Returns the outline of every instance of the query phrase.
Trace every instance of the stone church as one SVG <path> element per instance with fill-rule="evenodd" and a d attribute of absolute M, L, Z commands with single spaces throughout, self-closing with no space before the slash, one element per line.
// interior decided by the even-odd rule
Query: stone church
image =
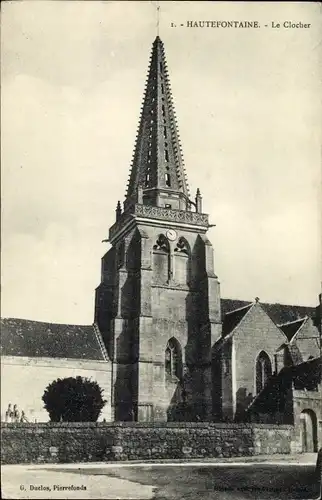
<path fill-rule="evenodd" d="M 320 360 L 321 310 L 321 295 L 317 308 L 263 303 L 256 298 L 253 303 L 221 298 L 219 281 L 214 266 L 214 250 L 206 234 L 210 226 L 208 215 L 203 212 L 200 189 L 192 198 L 189 192 L 174 108 L 163 44 L 157 36 L 153 46 L 131 169 L 124 203 L 117 202 L 114 223 L 109 231 L 110 248 L 101 261 L 101 282 L 96 290 L 94 326 L 55 325 L 10 318 L 2 319 L 2 358 L 3 380 L 20 380 L 19 384 L 13 382 L 7 394 L 2 393 L 2 404 L 21 402 L 32 419 L 47 420 L 41 401 L 43 390 L 54 378 L 75 374 L 93 377 L 101 384 L 108 403 L 102 415 L 106 420 L 166 421 L 177 420 L 224 421 L 228 422 L 270 418 L 270 409 L 255 410 L 262 393 L 270 386 L 275 391 L 277 377 L 290 379 L 293 398 L 298 413 L 307 411 L 316 435 L 322 413 L 320 400 L 321 378 L 319 370 L 311 368 L 313 360 Z M 300 405 L 296 401 L 293 378 L 297 376 L 295 366 L 307 374 Z"/>

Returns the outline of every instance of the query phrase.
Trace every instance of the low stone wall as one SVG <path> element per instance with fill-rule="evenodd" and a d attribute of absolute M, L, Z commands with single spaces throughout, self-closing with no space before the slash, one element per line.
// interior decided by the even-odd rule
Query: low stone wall
<path fill-rule="evenodd" d="M 2 424 L 1 434 L 2 464 L 23 463 L 59 463 L 96 461 L 166 459 L 183 459 L 211 457 L 227 457 L 282 453 L 287 454 L 291 452 L 290 446 L 293 427 L 288 425 L 250 424 L 179 423 L 50 423 L 28 424 L 24 423 L 16 424 Z"/>

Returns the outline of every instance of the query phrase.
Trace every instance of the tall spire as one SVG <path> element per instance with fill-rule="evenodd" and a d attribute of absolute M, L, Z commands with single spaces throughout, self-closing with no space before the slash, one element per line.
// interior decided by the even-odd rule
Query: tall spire
<path fill-rule="evenodd" d="M 137 201 L 139 186 L 143 194 L 143 204 L 162 206 L 170 205 L 175 198 L 173 208 L 189 209 L 189 193 L 187 181 L 185 174 L 181 148 L 169 80 L 163 43 L 158 35 L 153 45 L 139 125 L 126 197 L 125 206 Z"/>

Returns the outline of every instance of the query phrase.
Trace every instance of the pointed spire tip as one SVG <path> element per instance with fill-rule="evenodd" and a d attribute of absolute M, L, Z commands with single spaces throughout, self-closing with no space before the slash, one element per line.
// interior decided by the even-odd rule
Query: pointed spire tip
<path fill-rule="evenodd" d="M 153 45 L 155 45 L 159 43 L 159 44 L 163 45 L 163 43 L 159 35 L 157 35 L 153 43 Z"/>

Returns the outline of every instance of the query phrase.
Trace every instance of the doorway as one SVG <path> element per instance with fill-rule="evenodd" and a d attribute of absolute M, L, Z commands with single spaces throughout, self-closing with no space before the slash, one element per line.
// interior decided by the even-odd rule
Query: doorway
<path fill-rule="evenodd" d="M 311 410 L 304 410 L 301 412 L 300 419 L 301 445 L 303 453 L 308 453 L 317 452 L 317 420 L 315 412 Z"/>

